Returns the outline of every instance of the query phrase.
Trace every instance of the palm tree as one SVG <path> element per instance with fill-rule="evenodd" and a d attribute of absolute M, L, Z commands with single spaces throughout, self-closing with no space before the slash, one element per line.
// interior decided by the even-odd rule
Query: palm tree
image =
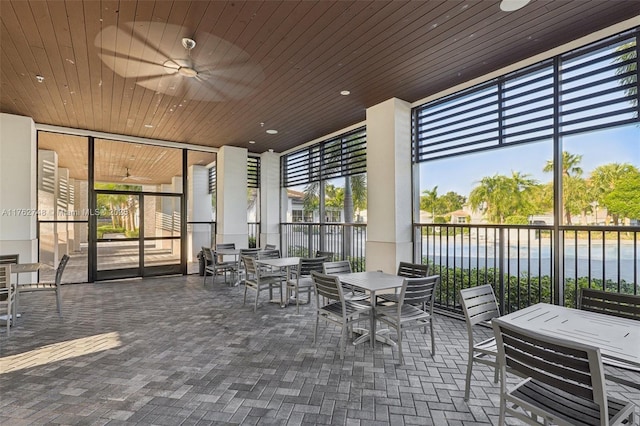
<path fill-rule="evenodd" d="M 579 200 L 569 199 L 569 195 L 572 194 L 577 197 L 581 194 L 577 188 L 571 186 L 571 185 L 578 186 L 579 179 L 583 172 L 582 168 L 578 166 L 582 159 L 582 155 L 572 154 L 563 150 L 562 157 L 563 193 L 564 212 L 567 226 L 572 224 L 572 211 L 576 212 L 573 206 L 580 204 Z M 553 172 L 554 168 L 553 160 L 548 160 L 543 170 L 545 172 Z"/>
<path fill-rule="evenodd" d="M 591 172 L 590 183 L 592 195 L 599 204 L 609 208 L 606 204 L 605 200 L 608 195 L 616 189 L 618 183 L 630 173 L 637 172 L 637 169 L 632 165 L 628 163 L 610 163 L 608 164 L 600 165 Z M 614 225 L 618 225 L 619 219 L 619 214 L 613 212 L 611 213 Z"/>
<path fill-rule="evenodd" d="M 529 199 L 529 194 L 536 185 L 536 181 L 527 175 L 512 171 L 512 176 L 496 175 L 489 177 L 484 177 L 479 183 L 471 192 L 469 197 L 469 201 L 473 209 L 484 208 L 486 214 L 491 222 L 496 223 L 504 223 L 507 217 L 518 214 L 522 214 L 528 209 Z"/>
<path fill-rule="evenodd" d="M 432 218 L 433 223 L 435 216 L 435 208 L 438 197 L 438 186 L 434 186 L 431 190 L 423 190 L 424 197 L 423 199 L 424 203 L 421 203 L 421 208 L 426 210 L 429 206 L 431 208 Z"/>
<path fill-rule="evenodd" d="M 480 180 L 478 185 L 470 192 L 469 199 L 470 204 L 473 209 L 483 209 L 490 221 L 494 223 L 503 223 L 508 209 L 509 197 L 511 185 L 506 176 L 496 174 L 490 177 L 485 177 Z"/>

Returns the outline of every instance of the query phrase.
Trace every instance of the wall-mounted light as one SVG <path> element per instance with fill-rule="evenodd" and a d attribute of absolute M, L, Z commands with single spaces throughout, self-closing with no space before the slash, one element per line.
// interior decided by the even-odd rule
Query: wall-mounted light
<path fill-rule="evenodd" d="M 35 77 L 37 82 L 39 83 L 43 83 L 45 79 L 44 77 L 40 75 L 36 75 Z"/>

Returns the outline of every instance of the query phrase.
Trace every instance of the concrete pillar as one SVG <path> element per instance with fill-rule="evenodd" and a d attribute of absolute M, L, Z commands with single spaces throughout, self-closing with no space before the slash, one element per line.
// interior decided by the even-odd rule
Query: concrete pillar
<path fill-rule="evenodd" d="M 36 186 L 37 154 L 36 131 L 34 122 L 31 118 L 22 116 L 0 113 L 0 254 L 19 254 L 20 263 L 36 262 L 38 258 L 37 221 Z M 21 275 L 20 282 L 35 281 L 38 277 L 34 274 L 30 277 Z"/>
<path fill-rule="evenodd" d="M 235 243 L 236 248 L 248 248 L 247 200 L 247 149 L 230 146 L 224 146 L 219 149 L 217 160 L 217 228 L 216 243 Z"/>
<path fill-rule="evenodd" d="M 382 270 L 389 273 L 396 273 L 399 261 L 412 261 L 412 213 L 411 147 L 411 108 L 409 103 L 393 98 L 367 109 L 366 114 L 367 138 L 367 223 L 366 266 L 367 270 Z"/>
<path fill-rule="evenodd" d="M 280 248 L 280 235 L 279 231 L 280 217 L 280 160 L 279 155 L 271 152 L 266 152 L 261 155 L 260 172 L 260 216 L 261 232 L 260 239 L 262 247 L 266 244 L 274 244 Z"/>

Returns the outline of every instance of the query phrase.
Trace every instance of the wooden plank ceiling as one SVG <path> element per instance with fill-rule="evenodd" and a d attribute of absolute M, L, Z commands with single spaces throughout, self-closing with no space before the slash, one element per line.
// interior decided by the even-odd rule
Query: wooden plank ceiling
<path fill-rule="evenodd" d="M 0 112 L 31 116 L 38 123 L 211 146 L 237 145 L 258 153 L 271 149 L 279 152 L 364 120 L 366 108 L 393 97 L 414 101 L 640 14 L 640 0 L 533 0 L 521 10 L 508 13 L 499 10 L 499 0 L 359 1 L 58 1 L 1 1 Z M 196 45 L 190 52 L 182 46 L 182 37 L 194 38 Z M 265 133 L 266 129 L 278 129 L 276 136 Z M 351 91 L 350 96 L 340 96 L 342 89 Z M 35 76 L 45 77 L 41 84 Z"/>

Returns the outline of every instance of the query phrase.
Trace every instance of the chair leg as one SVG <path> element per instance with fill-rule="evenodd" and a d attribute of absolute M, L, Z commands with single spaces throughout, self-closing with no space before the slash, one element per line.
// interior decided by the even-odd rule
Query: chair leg
<path fill-rule="evenodd" d="M 431 353 L 432 353 L 432 357 L 435 356 L 435 342 L 433 324 L 433 319 L 432 317 L 429 321 L 430 325 L 431 343 L 432 348 Z"/>
<path fill-rule="evenodd" d="M 468 362 L 466 375 L 465 392 L 464 400 L 467 401 L 469 400 L 470 386 L 471 375 L 472 371 L 473 359 L 473 348 L 470 348 L 470 350 L 468 356 Z"/>
<path fill-rule="evenodd" d="M 317 340 L 317 336 L 319 321 L 319 314 L 316 314 L 316 320 L 315 324 L 314 335 L 313 344 L 315 345 Z"/>
<path fill-rule="evenodd" d="M 243 304 L 244 305 L 246 304 L 247 292 L 248 285 L 247 285 L 245 281 L 244 293 Z"/>
<path fill-rule="evenodd" d="M 56 294 L 56 299 L 58 314 L 59 318 L 62 318 L 62 313 L 61 309 L 62 307 L 60 291 L 61 289 L 58 287 L 55 292 Z"/>
<path fill-rule="evenodd" d="M 257 311 L 258 299 L 260 290 L 259 285 L 256 289 L 256 293 L 254 307 L 254 313 L 258 312 Z"/>
<path fill-rule="evenodd" d="M 347 324 L 343 323 L 340 342 L 340 357 L 343 361 L 344 357 L 345 351 L 345 346 L 347 330 Z"/>
<path fill-rule="evenodd" d="M 404 365 L 403 351 L 402 348 L 402 330 L 400 326 L 396 328 L 397 336 L 398 337 L 397 342 L 398 347 L 400 364 Z"/>
<path fill-rule="evenodd" d="M 505 423 L 506 406 L 506 402 L 504 396 L 501 391 L 500 400 L 500 406 L 499 417 L 498 426 L 503 426 Z"/>

